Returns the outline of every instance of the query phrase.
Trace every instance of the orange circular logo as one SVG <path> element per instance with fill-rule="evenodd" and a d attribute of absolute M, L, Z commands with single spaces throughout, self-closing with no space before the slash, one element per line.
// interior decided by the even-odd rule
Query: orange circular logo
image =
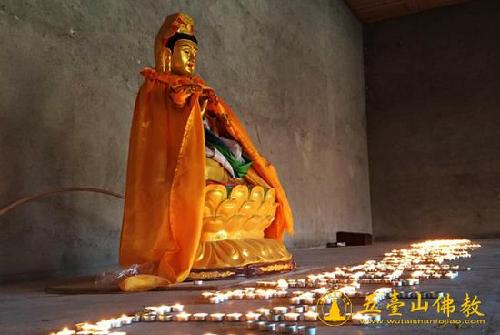
<path fill-rule="evenodd" d="M 352 314 L 352 303 L 348 296 L 344 293 L 336 290 L 332 290 L 323 295 L 317 302 L 317 309 L 318 317 L 325 325 L 330 326 L 340 326 L 346 323 L 350 318 Z"/>

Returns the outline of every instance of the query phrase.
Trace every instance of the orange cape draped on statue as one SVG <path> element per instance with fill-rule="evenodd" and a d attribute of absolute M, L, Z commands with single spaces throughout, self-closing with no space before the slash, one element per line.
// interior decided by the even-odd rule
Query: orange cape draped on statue
<path fill-rule="evenodd" d="M 147 68 L 142 73 L 146 78 L 137 96 L 130 138 L 126 185 L 124 219 L 122 228 L 120 250 L 120 265 L 126 266 L 151 262 L 157 265 L 157 274 L 173 283 L 183 281 L 190 272 L 200 240 L 202 230 L 205 190 L 205 152 L 204 129 L 199 102 L 200 92 L 186 94 L 182 89 L 194 84 L 204 86 L 203 80 L 198 77 L 190 78 L 167 74 L 158 74 L 152 69 Z M 241 123 L 229 107 L 221 99 L 214 96 L 208 104 L 207 109 L 213 112 L 221 122 L 226 130 L 242 147 L 247 156 L 253 161 L 253 167 L 260 176 L 276 190 L 276 200 L 278 204 L 275 221 L 265 232 L 266 238 L 283 240 L 285 230 L 293 233 L 293 218 L 286 196 L 273 166 L 259 154 Z M 172 95 L 173 87 L 181 87 L 181 94 Z"/>

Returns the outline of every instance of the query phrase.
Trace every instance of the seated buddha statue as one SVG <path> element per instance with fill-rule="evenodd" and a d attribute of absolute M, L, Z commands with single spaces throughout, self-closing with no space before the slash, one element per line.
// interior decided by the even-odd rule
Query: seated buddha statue
<path fill-rule="evenodd" d="M 176 13 L 166 18 L 155 39 L 155 68 L 147 68 L 142 71 L 145 81 L 137 95 L 129 145 L 124 214 L 120 247 L 120 262 L 123 267 L 138 264 L 153 264 L 154 275 L 164 278 L 169 284 L 186 280 L 214 279 L 253 275 L 290 270 L 295 265 L 283 242 L 285 232 L 293 232 L 293 218 L 286 196 L 273 166 L 260 154 L 231 108 L 195 73 L 198 42 L 194 34 L 194 21 L 184 13 Z"/>

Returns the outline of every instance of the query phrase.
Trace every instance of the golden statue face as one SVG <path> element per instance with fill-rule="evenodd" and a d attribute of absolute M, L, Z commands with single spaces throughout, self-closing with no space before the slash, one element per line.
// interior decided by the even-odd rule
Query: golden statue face
<path fill-rule="evenodd" d="M 181 39 L 175 43 L 171 61 L 171 71 L 175 74 L 179 75 L 192 77 L 194 75 L 195 71 L 196 62 L 197 46 L 194 42 L 185 39 Z"/>

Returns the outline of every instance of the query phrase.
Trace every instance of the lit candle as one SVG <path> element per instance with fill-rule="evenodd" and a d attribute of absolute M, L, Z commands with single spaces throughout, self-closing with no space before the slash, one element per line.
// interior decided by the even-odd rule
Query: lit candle
<path fill-rule="evenodd" d="M 246 320 L 251 320 L 255 321 L 259 319 L 261 315 L 260 313 L 256 313 L 249 311 L 251 312 L 246 313 L 245 316 Z"/>
<path fill-rule="evenodd" d="M 209 315 L 209 321 L 223 321 L 224 317 L 225 317 L 225 313 L 213 313 Z"/>
<path fill-rule="evenodd" d="M 198 321 L 205 321 L 208 315 L 208 313 L 196 313 L 194 314 L 193 315 L 193 320 Z"/>
<path fill-rule="evenodd" d="M 273 308 L 274 313 L 278 314 L 282 314 L 287 313 L 288 309 L 287 307 L 279 306 Z"/>
<path fill-rule="evenodd" d="M 246 292 L 245 294 L 245 298 L 248 299 L 252 300 L 255 299 L 256 295 L 254 292 Z"/>
<path fill-rule="evenodd" d="M 281 290 L 285 290 L 288 289 L 289 285 L 289 283 L 284 279 L 280 279 L 276 282 L 275 287 Z"/>
<path fill-rule="evenodd" d="M 314 311 L 310 310 L 304 313 L 304 319 L 307 321 L 316 321 L 318 317 L 318 313 Z"/>
<path fill-rule="evenodd" d="M 212 304 L 217 304 L 222 302 L 222 298 L 220 296 L 216 295 L 214 296 L 212 296 L 208 298 L 209 302 Z"/>
<path fill-rule="evenodd" d="M 265 290 L 257 290 L 255 293 L 255 297 L 258 299 L 269 299 L 269 296 Z"/>
<path fill-rule="evenodd" d="M 172 306 L 162 305 L 157 308 L 157 312 L 161 314 L 165 314 L 168 313 L 172 311 Z"/>
<path fill-rule="evenodd" d="M 260 314 L 265 316 L 270 314 L 270 310 L 265 308 L 260 308 L 256 310 L 257 313 L 261 313 Z"/>
<path fill-rule="evenodd" d="M 282 318 L 283 314 L 270 314 L 266 316 L 266 319 L 269 321 L 275 322 L 282 321 L 283 317 Z"/>
<path fill-rule="evenodd" d="M 232 292 L 232 298 L 235 299 L 240 300 L 244 298 L 245 294 L 244 292 L 239 290 L 240 291 L 236 291 Z"/>
<path fill-rule="evenodd" d="M 267 286 L 267 282 L 265 281 L 256 281 L 256 286 L 259 287 L 265 287 Z"/>
<path fill-rule="evenodd" d="M 108 329 L 112 328 L 112 324 L 111 320 L 101 320 L 96 323 L 97 327 L 101 328 L 99 329 L 102 330 L 110 330 Z"/>
<path fill-rule="evenodd" d="M 122 325 L 128 325 L 132 324 L 133 318 L 135 317 L 124 315 L 123 315 L 119 318 L 121 321 Z"/>
<path fill-rule="evenodd" d="M 280 291 L 276 291 L 276 296 L 279 298 L 286 298 L 288 294 L 289 293 L 285 290 L 278 290 Z"/>
<path fill-rule="evenodd" d="M 284 314 L 284 317 L 286 321 L 297 321 L 299 318 L 300 314 L 298 313 L 293 312 L 289 312 Z"/>
<path fill-rule="evenodd" d="M 303 306 L 294 306 L 293 312 L 299 313 L 303 313 L 305 309 L 305 307 Z"/>
<path fill-rule="evenodd" d="M 158 307 L 152 306 L 148 306 L 144 308 L 144 309 L 150 313 L 157 313 L 158 311 Z"/>
<path fill-rule="evenodd" d="M 242 314 L 240 313 L 228 313 L 230 314 L 226 314 L 226 320 L 229 321 L 240 321 L 242 316 Z"/>
<path fill-rule="evenodd" d="M 306 313 L 308 311 L 312 311 L 316 312 L 317 310 L 317 306 L 315 305 L 307 305 L 309 306 L 305 306 Z"/>
<path fill-rule="evenodd" d="M 367 314 L 360 313 L 358 312 L 359 313 L 354 313 L 352 316 L 352 323 L 355 324 L 365 324 L 369 322 L 370 318 Z"/>
<path fill-rule="evenodd" d="M 207 292 L 203 292 L 202 295 L 205 299 L 209 299 L 208 298 L 213 296 L 214 294 L 214 293 L 206 291 Z"/>
<path fill-rule="evenodd" d="M 175 312 L 180 312 L 184 311 L 184 305 L 177 303 L 172 306 L 170 307 L 172 307 L 172 311 Z"/>
<path fill-rule="evenodd" d="M 85 330 L 89 325 L 89 324 L 85 322 L 86 323 L 79 323 L 75 324 L 75 328 L 77 332 L 78 331 Z M 54 334 L 53 332 L 52 334 Z"/>
<path fill-rule="evenodd" d="M 314 297 L 309 295 L 305 296 L 301 296 L 301 298 L 304 303 L 305 304 L 309 305 L 313 305 L 315 301 Z"/>
<path fill-rule="evenodd" d="M 139 322 L 141 319 L 143 313 L 142 312 L 138 312 L 134 314 L 133 318 L 133 322 Z"/>
<path fill-rule="evenodd" d="M 181 312 L 175 315 L 175 320 L 178 321 L 188 321 L 191 314 L 189 313 L 183 312 Z"/>
<path fill-rule="evenodd" d="M 56 333 L 56 335 L 75 335 L 76 332 L 73 330 L 69 330 L 66 326 L 64 329 Z"/>

